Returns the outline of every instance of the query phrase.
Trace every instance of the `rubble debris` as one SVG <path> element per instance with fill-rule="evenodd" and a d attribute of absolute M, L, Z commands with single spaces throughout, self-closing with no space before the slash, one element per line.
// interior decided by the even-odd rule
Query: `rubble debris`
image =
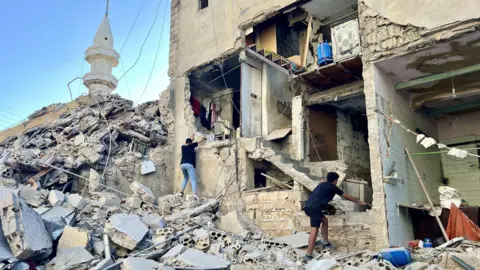
<path fill-rule="evenodd" d="M 48 200 L 52 206 L 56 206 L 62 204 L 65 200 L 65 196 L 62 192 L 55 190 L 51 190 L 48 197 Z"/>
<path fill-rule="evenodd" d="M 137 209 L 141 208 L 142 202 L 143 201 L 139 198 L 135 197 L 132 196 L 125 199 L 125 206 L 132 209 Z"/>
<path fill-rule="evenodd" d="M 151 203 L 153 203 L 155 199 L 155 197 L 153 193 L 149 188 L 142 184 L 136 181 L 130 185 L 130 187 L 134 194 L 135 195 L 139 196 L 142 200 Z"/>
<path fill-rule="evenodd" d="M 38 207 L 44 203 L 45 199 L 45 198 L 44 194 L 40 191 L 33 188 L 29 186 L 23 186 L 19 191 L 19 196 L 28 204 L 34 207 Z"/>
<path fill-rule="evenodd" d="M 89 244 L 90 240 L 90 236 L 88 232 L 80 229 L 69 226 L 65 226 L 62 236 L 60 238 L 57 248 L 58 251 L 63 251 L 61 250 L 77 247 L 86 248 Z"/>
<path fill-rule="evenodd" d="M 102 205 L 103 206 L 120 206 L 121 202 L 121 200 L 116 194 L 108 192 L 94 192 L 93 195 L 96 196 Z"/>
<path fill-rule="evenodd" d="M 65 226 L 71 223 L 71 222 L 74 217 L 74 210 L 61 206 L 55 206 L 51 208 L 46 208 L 46 210 L 41 213 L 39 213 L 44 222 L 45 227 L 50 234 L 53 240 L 55 240 L 61 235 L 63 231 Z"/>
<path fill-rule="evenodd" d="M 151 270 L 162 269 L 162 265 L 152 260 L 142 258 L 134 257 L 129 257 L 123 261 L 121 268 L 123 270 Z"/>
<path fill-rule="evenodd" d="M 6 238 L 15 257 L 19 259 L 26 259 L 34 257 L 40 259 L 49 256 L 52 251 L 52 242 L 49 234 L 45 228 L 44 222 L 40 216 L 26 204 L 22 198 L 17 196 L 12 193 L 8 193 L 3 199 L 0 204 L 3 233 Z"/>
<path fill-rule="evenodd" d="M 148 214 L 141 217 L 142 222 L 146 225 L 151 229 L 162 229 L 166 227 L 166 222 L 164 218 L 157 214 Z"/>
<path fill-rule="evenodd" d="M 109 236 L 114 243 L 129 250 L 133 250 L 137 245 L 144 237 L 148 231 L 148 228 L 143 223 L 137 215 L 119 214 L 115 214 L 110 217 L 108 221 L 105 225 L 105 231 Z"/>
<path fill-rule="evenodd" d="M 78 194 L 70 194 L 66 197 L 68 198 L 68 203 L 74 208 L 78 210 L 83 210 L 83 209 L 88 203 L 88 201 Z"/>
<path fill-rule="evenodd" d="M 177 257 L 178 260 L 184 263 L 189 266 L 194 267 L 206 269 L 213 268 L 225 268 L 231 265 L 229 261 L 219 257 L 204 253 L 200 251 L 193 249 L 187 249 L 184 253 Z"/>
<path fill-rule="evenodd" d="M 90 192 L 92 193 L 100 190 L 102 185 L 104 185 L 104 180 L 103 178 L 98 172 L 91 168 L 90 170 L 88 186 Z"/>
<path fill-rule="evenodd" d="M 144 160 L 141 165 L 141 173 L 142 175 L 146 175 L 152 173 L 156 171 L 155 164 L 150 160 Z"/>
<path fill-rule="evenodd" d="M 71 248 L 65 249 L 57 253 L 56 257 L 47 264 L 45 270 L 65 270 L 84 269 L 88 269 L 89 264 L 94 258 L 85 248 L 78 247 Z"/>

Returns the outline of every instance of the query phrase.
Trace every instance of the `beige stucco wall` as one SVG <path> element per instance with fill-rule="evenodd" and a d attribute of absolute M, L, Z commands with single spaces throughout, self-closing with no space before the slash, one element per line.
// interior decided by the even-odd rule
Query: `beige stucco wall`
<path fill-rule="evenodd" d="M 202 10 L 198 10 L 197 1 L 185 0 L 172 0 L 172 30 L 176 33 L 171 34 L 171 53 L 176 54 L 169 60 L 175 62 L 176 72 L 177 76 L 194 67 L 206 63 L 218 57 L 222 54 L 230 52 L 242 46 L 241 33 L 241 28 L 252 25 L 257 21 L 263 20 L 266 16 L 270 16 L 280 9 L 292 3 L 296 2 L 296 0 L 264 0 L 260 1 L 250 0 L 235 1 L 215 0 L 210 0 L 208 7 Z"/>

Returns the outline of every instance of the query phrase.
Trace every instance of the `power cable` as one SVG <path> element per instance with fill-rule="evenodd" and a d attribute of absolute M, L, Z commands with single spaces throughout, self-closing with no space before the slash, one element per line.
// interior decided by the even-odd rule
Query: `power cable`
<path fill-rule="evenodd" d="M 161 45 L 164 27 L 166 19 L 167 10 L 168 4 L 168 0 L 166 0 L 165 10 L 163 20 L 160 36 L 159 42 L 158 43 L 156 52 L 153 63 L 152 68 L 149 75 L 147 82 L 141 94 L 136 103 L 137 104 L 143 96 L 147 89 L 151 79 L 156 63 L 159 52 Z"/>
<path fill-rule="evenodd" d="M 23 110 L 13 107 L 12 106 L 1 103 L 0 102 L 0 106 L 13 110 L 20 112 L 24 112 Z"/>
<path fill-rule="evenodd" d="M 3 112 L 11 114 L 11 115 L 20 119 L 23 119 L 24 117 L 25 116 L 20 116 L 20 115 L 13 111 L 0 106 L 0 111 L 4 111 Z"/>
<path fill-rule="evenodd" d="M 121 54 L 124 48 L 127 43 L 132 32 L 137 22 L 137 21 L 145 3 L 145 0 L 143 0 L 141 5 L 139 9 L 132 25 L 122 46 L 119 52 L 119 54 Z M 131 91 L 130 93 L 130 89 L 127 78 L 125 75 L 125 84 L 127 88 L 128 93 L 130 98 L 132 98 Z M 125 69 L 124 66 L 123 61 L 120 61 L 121 67 L 123 72 L 125 73 Z"/>
<path fill-rule="evenodd" d="M 11 117 L 4 114 L 0 113 L 0 116 L 5 117 L 3 118 L 9 119 L 13 121 L 20 121 L 18 120 L 22 118 L 11 118 Z"/>
<path fill-rule="evenodd" d="M 136 60 L 132 66 L 121 76 L 120 77 L 118 80 L 119 81 L 124 77 L 125 77 L 127 73 L 131 71 L 136 65 L 138 62 L 143 51 L 143 49 L 153 28 L 154 28 L 156 21 L 157 20 L 160 6 L 160 3 L 164 0 L 159 0 L 156 11 L 155 17 L 153 22 L 141 47 L 140 51 Z"/>

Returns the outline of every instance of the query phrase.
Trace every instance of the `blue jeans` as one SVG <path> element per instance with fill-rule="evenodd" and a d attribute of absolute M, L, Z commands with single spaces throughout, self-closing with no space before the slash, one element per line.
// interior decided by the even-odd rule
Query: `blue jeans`
<path fill-rule="evenodd" d="M 190 178 L 193 193 L 196 194 L 196 186 L 197 186 L 195 170 L 194 166 L 191 164 L 185 163 L 180 165 L 182 172 L 184 176 L 184 179 L 181 185 L 181 187 L 182 193 L 185 189 L 188 181 Z"/>

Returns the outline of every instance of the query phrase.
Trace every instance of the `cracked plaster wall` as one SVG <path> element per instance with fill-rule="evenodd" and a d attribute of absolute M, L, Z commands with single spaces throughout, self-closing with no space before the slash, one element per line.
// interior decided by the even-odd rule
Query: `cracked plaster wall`
<path fill-rule="evenodd" d="M 391 194 L 383 184 L 383 170 L 390 165 L 382 160 L 386 147 L 381 143 L 385 141 L 383 135 L 383 119 L 374 111 L 384 105 L 383 95 L 376 95 L 382 90 L 375 80 L 380 76 L 381 72 L 374 66 L 375 62 L 427 48 L 477 30 L 480 26 L 479 17 L 478 8 L 467 10 L 464 5 L 458 5 L 458 1 L 451 0 L 439 2 L 434 0 L 422 1 L 398 1 L 358 0 L 363 67 L 364 89 L 366 100 L 366 110 L 368 121 L 370 160 L 371 173 L 373 190 L 373 229 L 375 233 L 375 243 L 377 248 L 389 246 L 389 230 L 394 229 L 390 234 L 393 241 L 400 243 L 410 232 L 403 230 L 410 223 L 405 219 L 405 215 L 392 216 L 392 204 L 397 198 L 390 196 L 386 199 L 386 192 Z M 388 228 L 386 216 L 397 228 Z M 412 117 L 405 112 L 410 112 L 408 107 L 402 108 L 406 114 L 401 118 Z M 480 5 L 479 1 L 471 1 L 472 7 Z M 388 102 L 397 102 L 399 96 L 392 99 L 387 99 Z M 393 135 L 399 135 L 398 131 L 393 131 Z M 421 16 L 409 16 L 412 14 L 421 14 Z M 432 13 L 436 15 L 424 16 Z M 390 208 L 389 215 L 386 208 Z"/>

